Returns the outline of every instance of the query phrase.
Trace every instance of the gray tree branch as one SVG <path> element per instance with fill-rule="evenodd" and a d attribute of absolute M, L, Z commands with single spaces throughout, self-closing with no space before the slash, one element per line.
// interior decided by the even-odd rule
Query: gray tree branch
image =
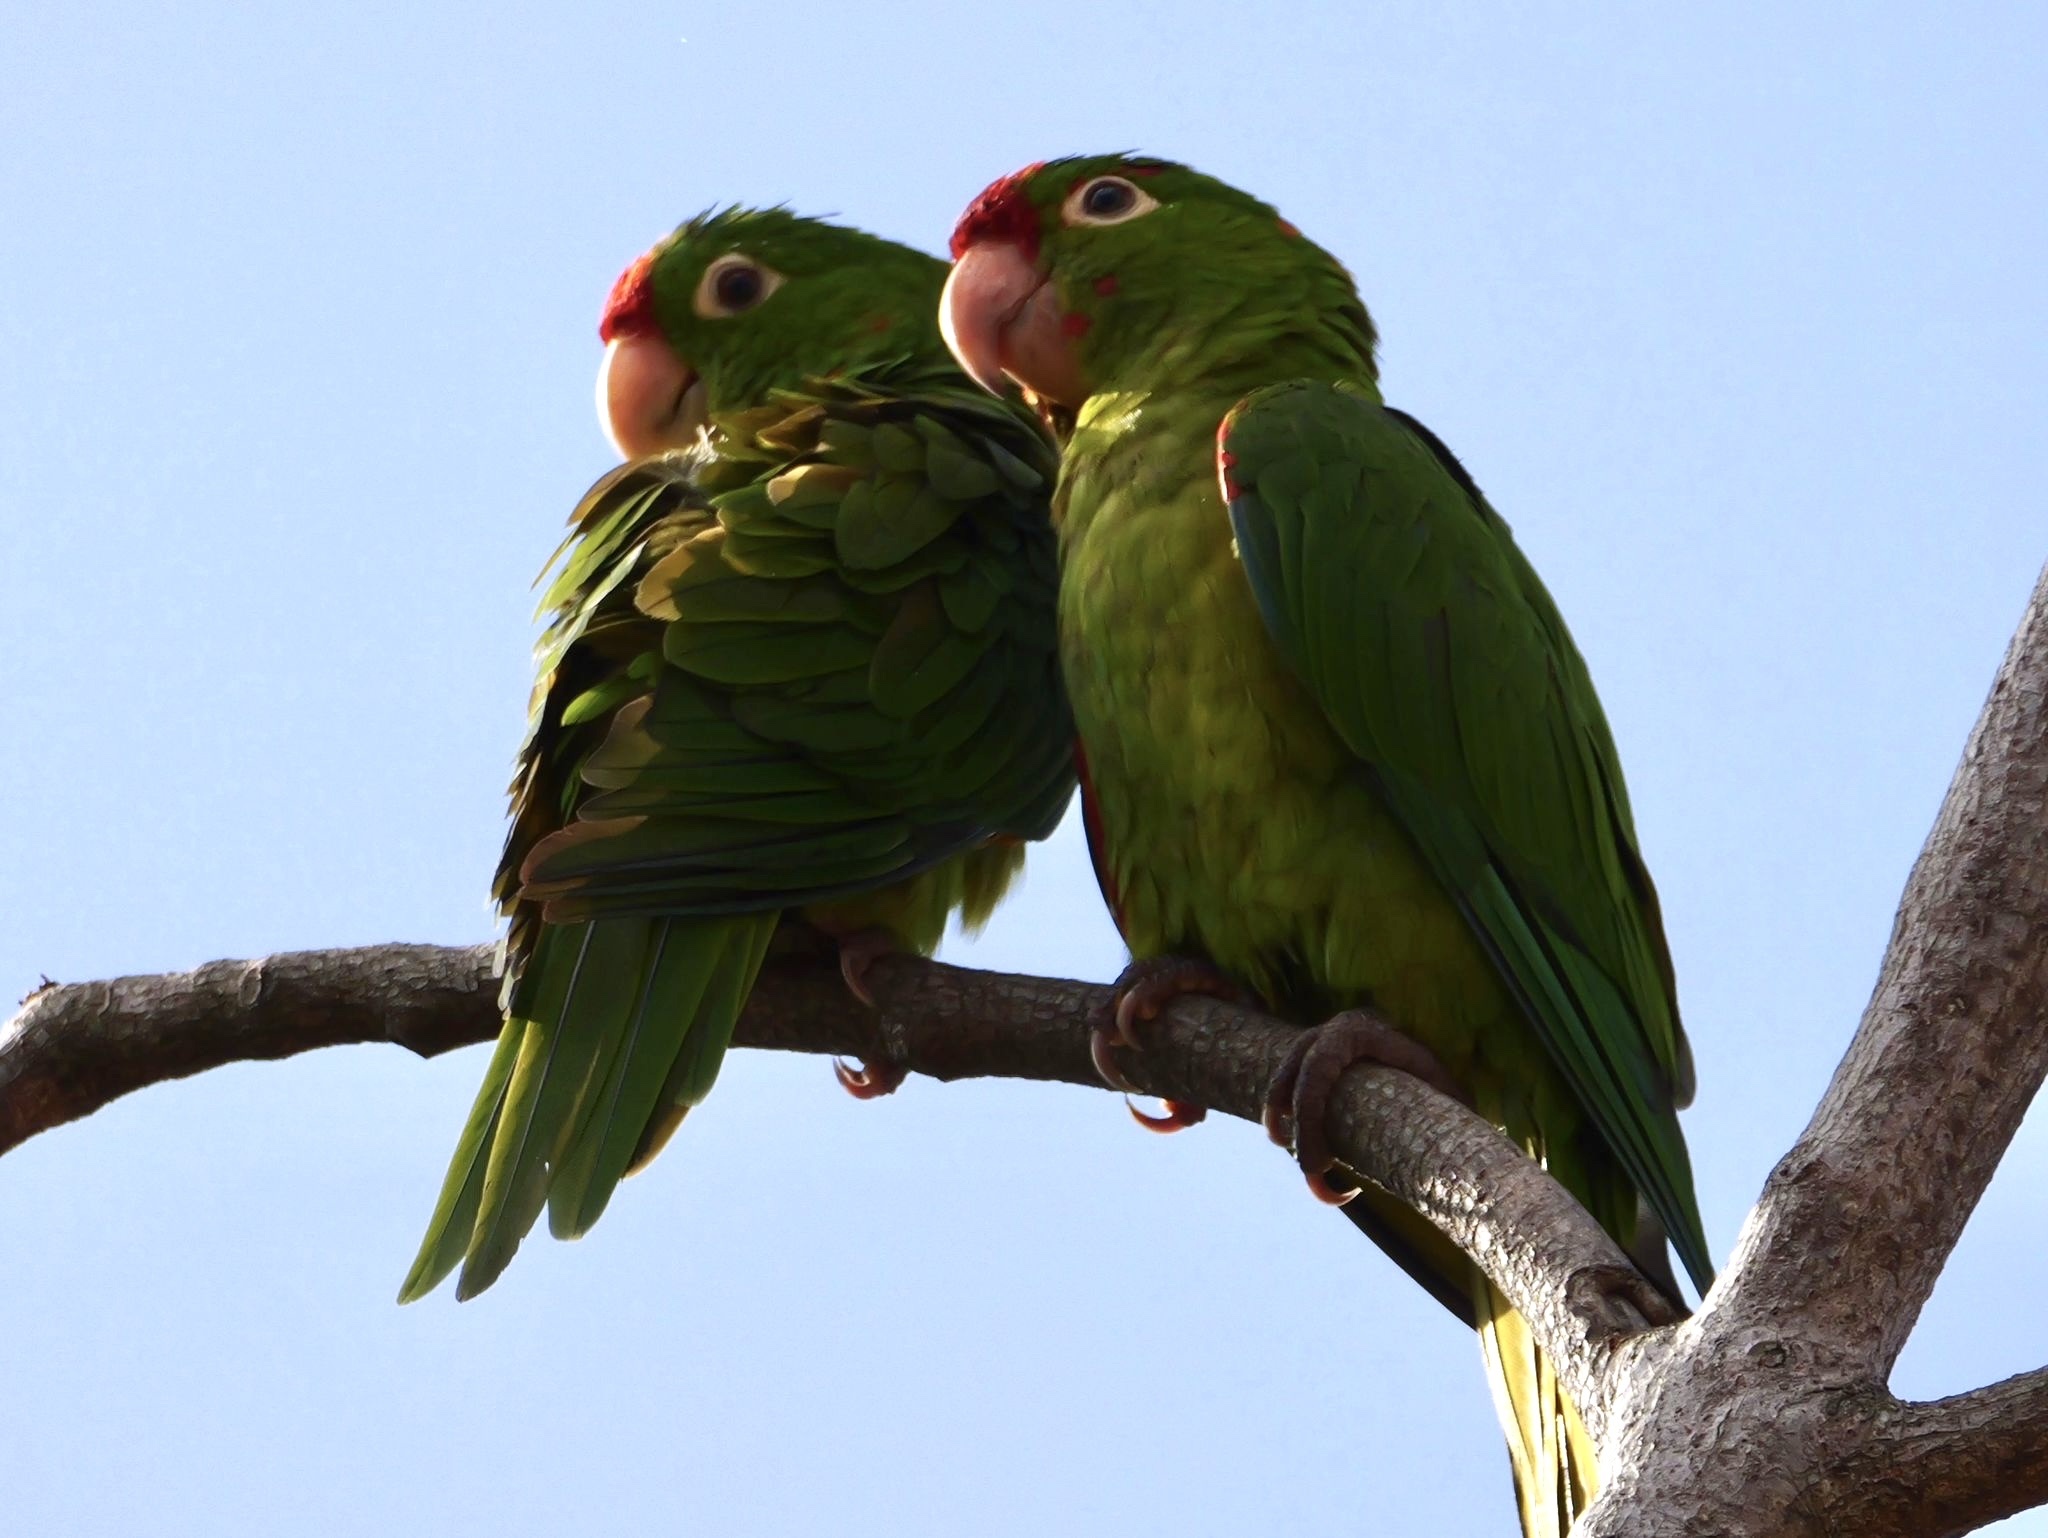
<path fill-rule="evenodd" d="M 1976 1391 L 1924 1404 L 1885 1404 L 1878 1410 L 1876 1434 L 1858 1455 L 1848 1460 L 1834 1482 L 1840 1493 L 1834 1516 L 1840 1532 L 1907 1531 L 1936 1538 L 1965 1533 L 2048 1501 L 2048 1369 L 2040 1369 Z"/>
<path fill-rule="evenodd" d="M 427 1055 L 495 1036 L 499 1024 L 491 949 L 390 945 L 212 963 L 190 973 L 51 987 L 32 995 L 0 1034 L 0 1152 L 142 1086 L 237 1061 L 286 1057 L 318 1046 L 390 1041 Z M 1348 1163 L 1430 1217 L 1524 1308 L 1588 1405 L 1598 1403 L 1598 1368 L 1613 1343 L 1663 1316 L 1627 1258 L 1573 1198 L 1480 1118 L 1405 1075 L 1366 1066 L 1346 1076 L 1333 1100 L 1332 1144 Z M 1000 1075 L 1102 1087 L 1089 1055 L 1089 1022 L 1112 996 L 1104 986 L 967 970 L 911 957 L 884 957 L 869 974 L 873 1011 L 850 996 L 832 960 L 791 944 L 769 960 L 735 1034 L 738 1045 L 887 1059 L 941 1080 Z M 1147 1051 L 1128 1066 L 1140 1088 L 1254 1120 L 1296 1028 L 1228 1003 L 1186 999 L 1157 1023 Z"/>
<path fill-rule="evenodd" d="M 1834 1348 L 1880 1379 L 1887 1374 L 2048 1069 L 2048 676 L 2048 575 L 2044 573 L 1979 718 L 1931 835 L 1909 877 L 1879 980 L 1855 1037 L 1804 1134 L 1773 1172 L 1745 1233 L 1720 1303 L 1732 1311 L 1805 1318 L 1824 1328 Z"/>
<path fill-rule="evenodd" d="M 1957 1534 L 2048 1499 L 2048 1369 L 1934 1404 L 1901 1404 L 1884 1387 L 1891 1365 L 2048 1067 L 2048 573 L 2044 571 L 1906 890 L 1873 1000 L 1809 1127 L 1771 1175 L 1721 1280 L 1693 1319 L 1644 1329 L 1641 1277 L 1574 1200 L 1485 1123 L 1413 1079 L 1370 1066 L 1351 1070 L 1333 1097 L 1328 1133 L 1344 1161 L 1427 1215 L 1527 1313 L 1602 1447 L 1602 1494 L 1577 1527 L 1578 1538 L 1813 1538 L 1847 1532 L 1878 1538 Z M 217 963 L 188 974 L 40 989 L 0 1033 L 0 1151 L 146 1084 L 235 1061 L 354 1041 L 395 1041 L 427 1054 L 491 1036 L 497 1025 L 489 951 L 391 946 Z M 942 1080 L 993 1074 L 1095 1085 L 1086 1023 L 1107 1001 L 1108 989 L 887 957 L 871 972 L 875 1011 L 851 999 L 828 960 L 791 947 L 771 960 L 737 1033 L 741 1044 L 889 1059 Z M 1142 1089 L 1253 1119 L 1295 1028 L 1214 1000 L 1181 1000 L 1167 1013 L 1129 1074 Z"/>
<path fill-rule="evenodd" d="M 1580 1538 L 1843 1533 L 1912 1538 L 1981 1524 L 1921 1526 L 1926 1511 L 1901 1497 L 1886 1504 L 1873 1471 L 1888 1456 L 1904 1460 L 1913 1445 L 1890 1434 L 1941 1407 L 1898 1405 L 1884 1385 L 1899 1351 L 2048 1067 L 2048 571 L 2041 573 L 1929 838 L 1909 878 L 1873 999 L 1808 1128 L 1772 1173 L 1720 1279 L 1697 1315 L 1678 1329 L 1629 1340 L 1618 1353 L 1604 1425 L 1602 1494 L 1579 1524 Z M 1999 1458 L 2048 1467 L 2048 1420 L 2004 1420 Z M 1996 1470 L 1956 1458 L 1943 1465 L 1951 1492 L 1971 1467 L 1988 1482 Z M 1987 1486 L 1976 1491 L 1983 1510 L 2016 1497 Z"/>

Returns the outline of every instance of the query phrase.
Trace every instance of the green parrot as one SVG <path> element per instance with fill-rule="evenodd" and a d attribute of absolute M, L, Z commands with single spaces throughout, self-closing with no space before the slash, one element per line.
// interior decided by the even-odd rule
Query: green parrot
<path fill-rule="evenodd" d="M 781 211 L 729 209 L 687 222 L 624 273 L 604 312 L 600 411 L 625 462 L 584 496 L 554 562 L 527 738 L 511 790 L 511 828 L 494 889 L 507 923 L 503 1029 L 400 1301 L 423 1297 L 460 1262 L 462 1299 L 495 1281 L 545 1204 L 557 1237 L 580 1236 L 598 1219 L 620 1178 L 646 1164 L 712 1084 L 757 971 L 786 915 L 839 941 L 847 982 L 865 998 L 862 970 L 881 949 L 934 950 L 950 915 L 979 926 L 1020 870 L 1024 843 L 1052 832 L 1073 793 L 1073 731 L 1056 664 L 1054 535 L 1045 512 L 1056 469 L 1053 446 L 1027 410 L 979 390 L 950 359 L 935 325 L 945 263 L 888 241 Z M 861 1096 L 894 1089 L 901 1069 L 839 1070 Z"/>
<path fill-rule="evenodd" d="M 1080 741 L 1082 801 L 1102 887 L 1134 959 L 1097 1059 L 1142 1043 L 1141 1023 L 1176 992 L 1246 990 L 1273 1012 L 1311 1025 L 1276 1085 L 1268 1126 L 1289 1127 L 1311 1184 L 1328 1195 L 1322 1106 L 1339 1072 L 1363 1058 L 1421 1071 L 1496 1123 L 1548 1168 L 1678 1301 L 1665 1235 L 1702 1292 L 1712 1272 L 1676 1111 L 1690 1098 L 1691 1072 L 1656 895 L 1639 850 L 1617 754 L 1585 665 L 1543 585 L 1467 471 L 1424 426 L 1381 402 L 1372 322 L 1345 269 L 1264 203 L 1180 164 L 1108 155 L 1042 163 L 988 187 L 956 228 L 943 323 L 957 357 L 988 387 L 1020 382 L 1067 439 L 1052 508 L 1061 539 L 1060 648 Z M 1595 1491 L 1594 1450 L 1523 1322 L 1471 1263 L 1412 1213 L 1370 1188 L 1347 1211 L 1480 1334 L 1508 1441 L 1525 1531 L 1561 1534 Z"/>

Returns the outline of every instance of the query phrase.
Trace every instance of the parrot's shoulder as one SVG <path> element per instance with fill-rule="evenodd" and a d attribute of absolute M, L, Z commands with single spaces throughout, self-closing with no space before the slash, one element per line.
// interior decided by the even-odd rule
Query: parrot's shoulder
<path fill-rule="evenodd" d="M 1248 392 L 1225 412 L 1217 433 L 1219 460 L 1250 461 L 1259 469 L 1284 460 L 1359 467 L 1391 472 L 1447 474 L 1470 503 L 1470 511 L 1493 523 L 1500 520 L 1467 469 L 1437 435 L 1410 413 L 1386 404 L 1372 385 L 1362 381 L 1300 378 L 1274 382 Z"/>
<path fill-rule="evenodd" d="M 1018 401 L 988 395 L 952 367 L 905 359 L 807 380 L 798 387 L 775 391 L 760 405 L 722 420 L 718 444 L 698 474 L 712 496 L 746 479 L 761 479 L 810 462 L 828 462 L 869 473 L 926 474 L 940 494 L 956 501 L 999 495 L 1004 501 L 1043 501 L 1057 472 L 1058 450 L 1043 428 Z"/>
<path fill-rule="evenodd" d="M 716 526 L 689 539 L 684 550 L 658 560 L 642 583 L 642 607 L 668 617 L 658 591 L 665 572 L 677 576 L 715 550 L 725 574 L 775 582 L 827 578 L 861 601 L 909 593 L 930 578 L 969 611 L 1020 579 L 1051 592 L 1057 563 L 1046 511 L 1057 469 L 1056 451 L 1042 428 L 1017 403 L 990 397 L 952 370 L 904 363 L 814 379 L 722 421 L 712 451 L 696 473 Z"/>

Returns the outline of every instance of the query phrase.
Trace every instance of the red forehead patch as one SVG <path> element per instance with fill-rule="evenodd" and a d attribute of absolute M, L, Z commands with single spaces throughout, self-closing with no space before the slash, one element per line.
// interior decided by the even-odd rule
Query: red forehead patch
<path fill-rule="evenodd" d="M 1041 222 L 1026 190 L 1026 184 L 1045 164 L 1040 161 L 987 186 L 970 204 L 951 235 L 950 255 L 957 261 L 972 244 L 989 241 L 1004 241 L 1019 244 L 1028 260 L 1037 258 Z"/>
<path fill-rule="evenodd" d="M 641 256 L 622 273 L 611 290 L 600 322 L 600 340 L 608 344 L 619 336 L 643 334 L 656 328 L 651 279 L 653 256 L 651 252 Z"/>

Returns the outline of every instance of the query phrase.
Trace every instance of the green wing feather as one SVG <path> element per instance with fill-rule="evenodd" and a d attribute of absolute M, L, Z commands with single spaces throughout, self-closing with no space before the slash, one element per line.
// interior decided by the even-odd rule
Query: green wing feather
<path fill-rule="evenodd" d="M 537 652 L 540 676 L 495 893 L 508 916 L 506 1024 L 401 1299 L 419 1298 L 461 1265 L 460 1297 L 474 1296 L 501 1273 L 545 1205 L 558 1238 L 586 1232 L 623 1176 L 647 1161 L 710 1088 L 782 911 L 891 889 L 950 861 L 964 861 L 957 901 L 971 919 L 986 915 L 1014 862 L 981 858 L 986 846 L 1049 835 L 1072 793 L 1072 730 L 1057 672 L 1049 495 L 1055 467 L 1049 442 L 1017 409 L 966 387 L 953 371 L 903 364 L 812 385 L 728 421 L 714 451 L 631 462 L 601 479 L 577 509 L 542 604 L 551 617 Z"/>
<path fill-rule="evenodd" d="M 1639 854 L 1618 758 L 1586 669 L 1551 601 L 1498 516 L 1445 448 L 1416 423 L 1343 386 L 1301 381 L 1254 391 L 1227 416 L 1219 433 L 1220 463 L 1240 556 L 1267 628 L 1486 947 L 1603 1139 L 1666 1228 L 1693 1281 L 1704 1291 L 1713 1277 L 1676 1110 L 1690 1095 L 1690 1071 L 1654 889 Z"/>

